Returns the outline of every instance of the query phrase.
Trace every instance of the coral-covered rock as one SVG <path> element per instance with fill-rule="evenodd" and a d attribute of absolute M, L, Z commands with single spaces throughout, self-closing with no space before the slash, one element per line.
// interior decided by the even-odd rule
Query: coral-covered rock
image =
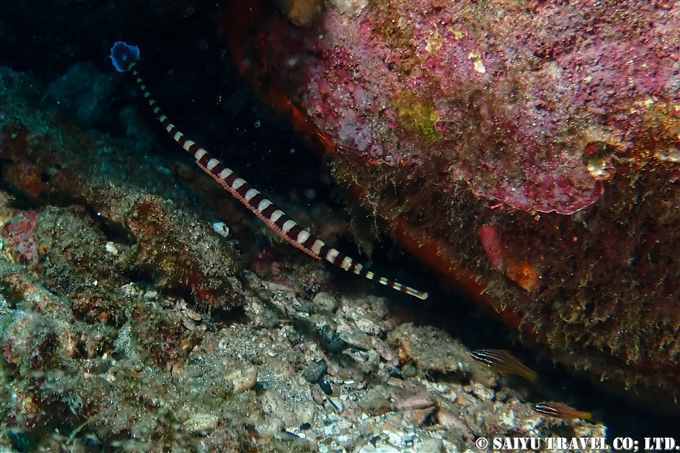
<path fill-rule="evenodd" d="M 16 261 L 26 264 L 33 269 L 38 268 L 39 256 L 38 244 L 33 234 L 38 223 L 39 212 L 35 211 L 28 211 L 14 218 L 5 224 L 2 230 L 3 245 Z"/>
<path fill-rule="evenodd" d="M 17 261 L 36 269 L 40 266 L 44 273 L 61 292 L 78 300 L 78 312 L 89 318 L 107 317 L 120 311 L 120 307 L 99 306 L 104 294 L 110 294 L 129 281 L 120 274 L 149 279 L 159 290 L 186 293 L 209 308 L 238 306 L 241 302 L 242 290 L 236 277 L 236 253 L 232 245 L 214 232 L 209 215 L 198 213 L 187 189 L 178 186 L 163 162 L 147 162 L 134 157 L 134 152 L 96 135 L 73 128 L 49 128 L 53 117 L 36 109 L 40 101 L 32 96 L 35 87 L 21 77 L 8 72 L 0 75 L 0 84 L 19 87 L 20 102 L 11 97 L 1 106 L 4 114 L 0 119 L 0 158 L 4 160 L 3 171 L 6 182 L 34 204 L 53 202 L 71 207 L 48 209 L 44 212 L 33 211 L 17 212 L 4 225 L 0 234 L 7 252 Z M 60 80 L 83 77 L 78 70 L 84 66 L 77 66 Z M 74 283 L 73 274 L 82 276 L 85 286 Z"/>
<path fill-rule="evenodd" d="M 332 160 L 333 176 L 371 204 L 387 221 L 395 236 L 443 274 L 464 286 L 509 321 L 550 345 L 555 357 L 600 379 L 640 390 L 660 388 L 677 396 L 680 352 L 676 337 L 680 316 L 677 300 L 680 265 L 677 255 L 680 145 L 680 6 L 675 2 L 596 1 L 548 2 L 386 0 L 366 3 L 350 14 L 329 3 L 313 23 L 301 28 L 278 16 L 260 27 L 255 39 L 230 31 L 238 65 L 258 85 L 286 97 L 298 126 L 315 134 Z"/>

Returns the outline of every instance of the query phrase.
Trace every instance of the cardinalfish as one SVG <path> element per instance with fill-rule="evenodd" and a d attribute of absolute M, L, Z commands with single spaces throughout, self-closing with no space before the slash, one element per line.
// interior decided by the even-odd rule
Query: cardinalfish
<path fill-rule="evenodd" d="M 479 363 L 487 367 L 504 375 L 517 375 L 522 377 L 531 382 L 536 382 L 538 378 L 537 373 L 526 366 L 522 363 L 513 355 L 509 351 L 492 349 L 482 349 L 473 351 L 471 353 L 472 358 Z"/>
<path fill-rule="evenodd" d="M 593 412 L 581 411 L 575 409 L 563 403 L 555 402 L 542 402 L 544 403 L 534 404 L 531 406 L 532 410 L 543 415 L 545 415 L 567 420 L 579 419 L 589 421 L 593 421 L 595 415 Z"/>

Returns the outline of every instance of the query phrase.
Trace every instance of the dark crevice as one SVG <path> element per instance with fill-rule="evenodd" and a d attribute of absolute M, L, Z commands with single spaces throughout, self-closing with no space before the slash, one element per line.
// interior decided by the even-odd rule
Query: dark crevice
<path fill-rule="evenodd" d="M 94 223 L 109 241 L 120 244 L 129 245 L 129 246 L 134 245 L 135 241 L 129 230 L 122 225 L 98 214 L 98 212 L 93 207 L 83 203 L 82 205 L 84 206 Z"/>
<path fill-rule="evenodd" d="M 249 320 L 243 306 L 237 306 L 239 307 L 225 308 L 218 308 L 211 311 L 210 314 L 211 320 L 217 330 L 221 328 L 226 328 L 232 325 L 239 324 L 247 324 Z"/>
<path fill-rule="evenodd" d="M 155 280 L 152 272 L 139 269 L 130 269 L 128 270 L 124 270 L 122 273 L 125 279 L 143 288 L 152 287 Z"/>

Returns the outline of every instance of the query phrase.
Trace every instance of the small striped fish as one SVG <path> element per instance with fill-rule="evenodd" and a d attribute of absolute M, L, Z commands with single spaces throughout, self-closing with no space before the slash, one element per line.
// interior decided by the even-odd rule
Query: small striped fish
<path fill-rule="evenodd" d="M 476 350 L 471 352 L 471 356 L 475 361 L 504 375 L 517 375 L 522 377 L 534 383 L 538 378 L 537 373 L 526 366 L 513 355 L 509 351 L 493 349 Z"/>
<path fill-rule="evenodd" d="M 563 403 L 555 402 L 542 402 L 544 403 L 534 404 L 531 406 L 532 410 L 543 415 L 545 415 L 566 420 L 579 419 L 589 421 L 593 420 L 595 418 L 594 413 L 590 412 L 577 410 Z"/>
<path fill-rule="evenodd" d="M 273 203 L 219 160 L 210 155 L 207 151 L 188 138 L 173 125 L 156 104 L 135 67 L 136 63 L 139 58 L 139 47 L 130 46 L 123 42 L 116 42 L 112 48 L 110 57 L 116 69 L 120 72 L 131 72 L 157 119 L 173 139 L 196 160 L 196 164 L 280 236 L 299 249 L 316 259 L 323 259 L 342 269 L 406 294 L 425 300 L 428 294 L 379 275 L 367 269 L 353 259 L 326 244 L 314 235 L 300 226 Z"/>

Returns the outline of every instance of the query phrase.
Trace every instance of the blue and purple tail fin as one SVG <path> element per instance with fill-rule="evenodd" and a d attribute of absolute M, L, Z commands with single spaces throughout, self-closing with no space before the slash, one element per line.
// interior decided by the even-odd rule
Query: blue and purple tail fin
<path fill-rule="evenodd" d="M 125 42 L 118 41 L 112 46 L 110 57 L 114 66 L 118 72 L 125 72 L 131 69 L 132 65 L 134 65 L 139 58 L 140 54 L 139 47 L 127 45 Z"/>

